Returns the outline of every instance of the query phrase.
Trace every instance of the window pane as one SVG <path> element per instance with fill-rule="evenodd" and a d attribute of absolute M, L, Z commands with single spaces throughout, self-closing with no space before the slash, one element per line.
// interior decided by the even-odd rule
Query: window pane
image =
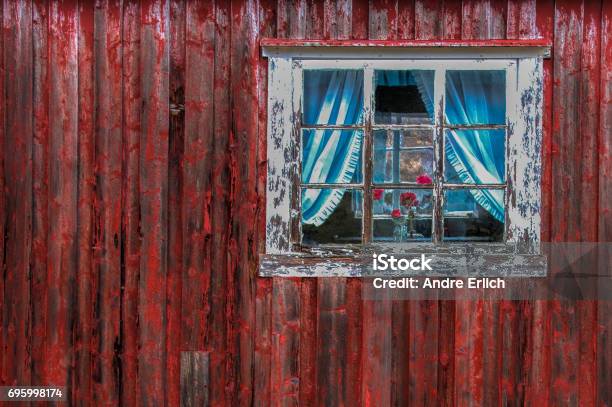
<path fill-rule="evenodd" d="M 430 241 L 432 232 L 433 194 L 432 189 L 374 189 L 372 193 L 373 204 L 372 208 L 373 214 L 373 241 L 416 241 L 423 240 Z"/>
<path fill-rule="evenodd" d="M 503 241 L 504 225 L 504 191 L 489 189 L 463 189 L 459 190 L 444 190 L 444 240 L 449 241 L 457 240 L 462 241 Z"/>
<path fill-rule="evenodd" d="M 344 189 L 310 189 L 304 188 L 302 192 L 301 200 L 302 220 L 302 243 L 308 245 L 336 243 L 342 244 L 361 243 L 362 239 L 362 218 L 356 214 L 356 204 L 361 205 L 362 192 L 358 190 Z"/>
<path fill-rule="evenodd" d="M 411 129 L 394 131 L 388 130 L 374 130 L 373 167 L 373 178 L 375 183 L 390 183 L 413 182 L 430 184 L 433 172 L 433 160 L 432 131 Z"/>
<path fill-rule="evenodd" d="M 363 119 L 363 71 L 359 70 L 304 70 L 303 114 L 302 123 L 306 125 L 350 125 L 362 123 Z"/>
<path fill-rule="evenodd" d="M 445 182 L 461 184 L 501 184 L 505 182 L 505 130 L 445 130 L 445 159 L 444 166 Z"/>
<path fill-rule="evenodd" d="M 382 124 L 433 124 L 433 105 L 434 71 L 412 70 L 376 70 L 375 75 L 375 123 Z"/>
<path fill-rule="evenodd" d="M 302 183 L 362 183 L 362 157 L 363 131 L 359 130 L 314 130 L 303 129 L 302 134 Z"/>
<path fill-rule="evenodd" d="M 446 88 L 445 115 L 447 123 L 455 125 L 496 124 L 505 124 L 506 108 L 506 92 L 505 70 L 447 70 L 446 75 Z"/>

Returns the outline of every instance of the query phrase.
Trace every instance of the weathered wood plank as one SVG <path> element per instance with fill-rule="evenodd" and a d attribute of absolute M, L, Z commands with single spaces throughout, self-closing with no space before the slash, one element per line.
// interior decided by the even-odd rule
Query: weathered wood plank
<path fill-rule="evenodd" d="M 183 249 L 184 245 L 182 204 L 183 200 L 183 176 L 182 169 L 185 163 L 183 155 L 186 117 L 183 109 L 185 105 L 185 57 L 187 44 L 186 37 L 186 0 L 170 0 L 169 53 L 170 64 L 169 81 L 170 112 L 169 121 L 169 157 L 168 180 L 168 256 L 167 265 L 168 269 L 167 280 L 167 326 L 166 330 L 167 342 L 167 382 L 166 405 L 178 405 L 180 401 L 180 355 L 182 336 L 182 320 L 183 308 L 182 304 L 183 272 Z"/>
<path fill-rule="evenodd" d="M 348 326 L 346 303 L 346 279 L 340 278 L 323 278 L 318 281 L 317 302 L 316 312 L 317 316 L 317 341 L 316 345 L 317 353 L 317 396 L 319 405 L 343 405 L 347 397 L 347 385 L 346 381 L 347 359 L 346 338 Z"/>
<path fill-rule="evenodd" d="M 271 393 L 271 405 L 299 405 L 300 375 L 299 365 L 300 345 L 300 295 L 298 281 L 284 278 L 276 278 L 273 282 L 272 330 Z"/>
<path fill-rule="evenodd" d="M 207 300 L 209 311 L 205 328 L 205 347 L 212 352 L 210 364 L 211 373 L 210 400 L 212 405 L 223 405 L 226 401 L 226 360 L 225 351 L 228 335 L 227 310 L 230 305 L 226 303 L 227 288 L 231 282 L 227 267 L 228 237 L 230 209 L 230 169 L 229 158 L 231 119 L 229 86 L 231 33 L 230 24 L 231 13 L 229 1 L 220 1 L 215 3 L 215 11 L 214 86 L 213 98 L 214 102 L 214 149 L 212 157 L 212 188 L 210 192 L 212 196 L 212 230 L 210 296 Z"/>
<path fill-rule="evenodd" d="M 210 277 L 210 257 L 211 219 L 210 215 L 212 195 L 210 186 L 212 161 L 206 158 L 212 154 L 214 138 L 214 103 L 210 102 L 214 94 L 214 51 L 215 41 L 214 8 L 210 4 L 190 2 L 187 6 L 185 83 L 189 84 L 185 89 L 185 125 L 184 158 L 182 166 L 183 190 L 182 202 L 183 220 L 182 231 L 183 245 L 182 252 L 184 272 L 183 277 L 182 306 L 182 348 L 195 350 L 204 348 L 205 324 L 209 311 L 207 303 L 199 301 L 200 297 L 209 295 Z"/>
<path fill-rule="evenodd" d="M 32 304 L 31 308 L 32 320 L 32 385 L 40 385 L 44 384 L 45 352 L 45 337 L 47 293 L 46 284 L 47 279 L 48 229 L 48 205 L 49 119 L 48 25 L 48 3 L 41 0 L 33 2 L 32 8 L 33 50 L 33 147 L 32 155 L 33 177 L 32 257 L 31 262 L 32 284 Z M 83 267 L 91 271 L 91 266 L 87 264 L 87 253 L 91 257 L 90 240 L 86 252 L 81 255 Z M 82 377 L 85 382 L 90 381 L 89 369 Z M 79 229 L 79 239 L 88 234 Z M 79 326 L 87 330 L 87 325 L 81 320 Z M 84 112 L 87 112 L 87 103 L 82 103 Z M 83 213 L 83 219 L 88 219 L 87 213 Z M 0 79 L 0 88 L 4 81 Z M 86 306 L 90 306 L 88 297 Z M 79 188 L 85 192 L 86 188 Z M 0 94 L 4 94 L 1 89 Z M 0 211 L 4 212 L 0 206 Z M 87 225 L 86 221 L 82 224 Z"/>
<path fill-rule="evenodd" d="M 123 51 L 123 86 L 122 97 L 124 102 L 122 109 L 123 119 L 122 124 L 123 166 L 122 203 L 123 213 L 121 237 L 123 263 L 121 313 L 122 351 L 121 356 L 122 380 L 121 403 L 125 405 L 135 405 L 137 401 L 138 359 L 138 313 L 141 235 L 140 234 L 140 169 L 139 165 L 140 155 L 141 106 L 140 77 L 140 1 L 126 1 L 123 5 L 122 47 Z"/>
<path fill-rule="evenodd" d="M 598 224 L 600 215 L 598 211 L 598 193 L 599 153 L 598 149 L 599 143 L 598 131 L 600 118 L 599 103 L 601 96 L 600 90 L 601 34 L 601 4 L 584 0 L 582 11 L 583 15 L 580 66 L 581 71 L 580 84 L 580 123 L 579 132 L 580 156 L 576 158 L 580 166 L 580 181 L 579 191 L 580 203 L 579 216 L 574 220 L 579 225 L 581 241 L 593 242 L 598 240 Z M 594 322 L 597 318 L 597 303 L 591 300 L 577 302 L 579 323 L 578 332 L 579 361 L 578 366 L 578 405 L 597 405 L 597 326 Z M 583 274 L 591 274 L 592 270 L 582 269 L 576 272 Z"/>
<path fill-rule="evenodd" d="M 580 80 L 581 46 L 583 42 L 583 23 L 582 4 L 568 1 L 557 1 L 555 5 L 554 64 L 553 107 L 553 149 L 556 153 L 552 169 L 553 181 L 552 188 L 554 197 L 563 197 L 553 201 L 551 212 L 553 219 L 551 237 L 554 242 L 575 242 L 581 239 L 579 222 L 575 221 L 580 215 L 580 199 L 581 180 L 575 175 L 580 174 L 580 163 L 578 159 L 580 152 Z M 575 374 L 579 366 L 579 313 L 575 303 L 564 301 L 556 301 L 551 304 L 551 378 L 550 403 L 555 405 L 566 404 L 578 404 L 579 377 Z M 553 258 L 551 262 L 551 273 L 560 272 L 563 265 L 563 259 Z"/>
<path fill-rule="evenodd" d="M 210 378 L 209 363 L 210 352 L 192 351 L 182 351 L 180 354 L 180 405 L 186 407 L 200 406 L 205 407 L 209 405 L 209 384 Z"/>
<path fill-rule="evenodd" d="M 115 352 L 120 339 L 120 319 L 121 257 L 120 253 L 121 231 L 122 138 L 121 129 L 122 118 L 121 109 L 122 99 L 121 95 L 122 53 L 120 29 L 122 9 L 119 1 L 102 1 L 95 9 L 94 22 L 95 86 L 95 144 L 96 190 L 94 210 L 94 250 L 96 293 L 94 320 L 96 331 L 93 341 L 95 356 L 92 369 L 96 373 L 92 393 L 95 401 L 105 404 L 116 404 L 119 398 L 120 378 L 116 365 L 118 356 Z"/>
<path fill-rule="evenodd" d="M 95 151 L 96 145 L 95 100 L 94 57 L 96 52 L 94 26 L 94 4 L 80 4 L 79 8 L 78 56 L 79 94 L 78 105 L 79 117 L 78 127 L 79 131 L 78 198 L 77 218 L 78 228 L 78 249 L 77 302 L 78 312 L 75 342 L 75 369 L 73 398 L 76 404 L 84 405 L 92 400 L 92 396 L 99 401 L 100 394 L 92 391 L 92 383 L 96 382 L 96 390 L 109 391 L 109 399 L 117 402 L 118 384 L 114 369 L 101 370 L 101 366 L 108 367 L 112 362 L 115 342 L 111 340 L 110 356 L 111 363 L 100 362 L 101 348 L 93 349 L 94 339 L 106 333 L 101 327 L 100 315 L 94 315 L 94 310 L 100 311 L 99 304 L 94 304 L 93 298 L 101 298 L 93 293 L 100 276 L 94 271 L 99 268 L 94 266 L 101 255 L 94 237 L 94 208 L 96 204 L 95 186 L 96 182 L 95 172 L 96 168 Z M 119 324 L 119 306 L 116 306 L 116 312 L 107 314 L 103 318 L 109 318 L 106 324 L 114 326 Z M 105 281 L 117 280 L 117 287 L 121 282 L 118 267 L 114 271 L 114 276 L 105 276 Z M 119 80 L 113 84 L 115 90 L 120 84 Z M 121 193 L 115 190 L 116 197 L 120 199 Z M 105 348 L 105 357 L 109 356 L 109 349 Z M 121 167 L 121 156 L 118 160 L 119 172 Z M 100 380 L 110 387 L 100 386 Z M 98 259 L 93 258 L 96 250 Z M 102 341 L 97 340 L 98 347 Z M 115 380 L 115 388 L 111 385 Z"/>
<path fill-rule="evenodd" d="M 389 39 L 397 39 L 398 21 L 398 4 L 397 0 L 375 0 L 370 2 L 369 17 L 369 38 L 382 40 Z"/>
<path fill-rule="evenodd" d="M 444 22 L 442 5 L 443 7 L 443 2 L 433 2 L 425 0 L 415 0 L 415 39 L 431 40 L 438 39 L 442 37 L 444 30 L 443 26 Z"/>
<path fill-rule="evenodd" d="M 272 311 L 272 281 L 268 279 L 261 279 L 255 278 L 256 289 L 255 300 L 254 343 L 254 351 L 253 404 L 257 406 L 270 406 L 271 366 L 271 333 Z M 268 61 L 261 54 L 257 65 L 258 99 L 258 118 L 257 165 L 257 193 L 258 197 L 257 208 L 258 215 L 256 240 L 257 244 L 257 253 L 265 253 L 266 231 L 266 220 L 265 211 L 266 207 L 267 153 L 267 93 Z M 258 29 L 263 37 L 273 37 L 276 33 L 276 1 L 272 0 L 260 1 Z"/>
<path fill-rule="evenodd" d="M 139 293 L 139 326 L 140 330 L 139 367 L 139 384 L 138 399 L 140 403 L 151 405 L 160 405 L 165 402 L 167 377 L 166 362 L 167 362 L 166 335 L 159 335 L 160 332 L 165 332 L 167 327 L 167 301 L 168 211 L 168 152 L 169 82 L 169 3 L 165 1 L 147 1 L 141 3 L 141 31 L 140 82 L 143 105 L 141 112 L 140 159 L 140 197 L 142 242 L 141 247 Z"/>
<path fill-rule="evenodd" d="M 73 102 L 78 100 L 78 8 L 75 1 L 65 1 L 51 4 L 49 12 L 49 108 L 49 127 L 50 133 L 49 156 L 49 220 L 47 285 L 48 291 L 46 335 L 46 369 L 45 382 L 67 386 L 67 394 L 72 394 L 73 333 L 75 313 L 75 288 L 77 272 L 77 230 L 78 140 L 78 104 Z"/>
<path fill-rule="evenodd" d="M 3 303 L 2 326 L 4 353 L 12 356 L 3 358 L 2 375 L 6 384 L 30 383 L 31 375 L 29 349 L 31 345 L 31 325 L 29 304 L 31 296 L 30 287 L 30 262 L 32 243 L 32 164 L 33 132 L 31 117 L 33 113 L 32 100 L 33 47 L 32 40 L 32 1 L 24 1 L 5 1 L 3 10 L 4 52 L 4 89 L 7 102 L 4 111 L 6 123 L 4 145 L 4 184 L 5 192 L 4 213 L 5 221 L 3 287 L 5 293 L 13 293 L 13 298 Z"/>
<path fill-rule="evenodd" d="M 609 1 L 602 4 L 601 27 L 600 88 L 599 111 L 600 117 L 598 130 L 599 172 L 598 182 L 599 192 L 597 213 L 599 214 L 598 225 L 598 241 L 608 245 L 612 240 L 612 123 L 612 5 Z M 612 302 L 603 301 L 598 303 L 597 314 L 598 321 L 597 346 L 597 405 L 612 405 L 612 387 L 606 384 L 612 382 L 612 372 L 609 368 L 612 364 Z M 608 246 L 607 255 L 599 257 L 599 275 L 612 276 L 609 265 L 612 264 L 612 257 Z"/>
<path fill-rule="evenodd" d="M 256 69 L 260 54 L 258 24 L 258 3 L 250 0 L 232 2 L 231 53 L 232 130 L 230 134 L 232 168 L 233 174 L 231 185 L 234 211 L 232 218 L 229 257 L 229 272 L 235 275 L 235 292 L 229 291 L 235 298 L 235 321 L 231 324 L 232 334 L 230 344 L 231 363 L 237 374 L 233 397 L 238 398 L 246 404 L 251 404 L 252 396 L 253 372 L 251 368 L 253 360 L 253 331 L 255 296 L 255 286 L 253 282 L 257 267 L 257 245 L 255 241 L 258 197 L 256 188 L 257 184 L 257 151 L 256 147 L 258 139 L 258 87 Z"/>

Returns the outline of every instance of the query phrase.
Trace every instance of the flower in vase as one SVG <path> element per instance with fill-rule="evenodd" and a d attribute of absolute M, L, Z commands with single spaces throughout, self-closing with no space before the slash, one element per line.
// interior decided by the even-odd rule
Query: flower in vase
<path fill-rule="evenodd" d="M 417 184 L 425 185 L 429 185 L 433 182 L 431 178 L 426 174 L 422 174 L 418 176 L 417 176 L 416 180 Z"/>
<path fill-rule="evenodd" d="M 401 194 L 400 195 L 400 201 L 401 205 L 406 207 L 410 207 L 414 206 L 414 202 L 417 201 L 417 197 L 415 193 L 411 192 L 405 192 Z"/>
<path fill-rule="evenodd" d="M 395 219 L 401 218 L 402 216 L 400 209 L 394 209 L 391 213 L 391 217 Z"/>
<path fill-rule="evenodd" d="M 382 199 L 384 191 L 383 189 L 374 189 L 373 192 L 373 199 L 378 201 L 378 200 Z"/>

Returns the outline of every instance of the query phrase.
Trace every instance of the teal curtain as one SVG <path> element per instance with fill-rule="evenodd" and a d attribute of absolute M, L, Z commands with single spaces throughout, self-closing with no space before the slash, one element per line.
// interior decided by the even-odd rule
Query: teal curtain
<path fill-rule="evenodd" d="M 305 126 L 316 124 L 339 125 L 353 125 L 361 122 L 363 107 L 363 72 L 359 70 L 304 71 L 304 107 L 303 122 Z M 361 156 L 363 137 L 363 132 L 354 130 L 305 130 L 302 140 L 302 183 L 348 183 L 361 177 Z M 346 188 L 334 189 L 304 189 L 302 195 L 302 223 L 319 226 L 333 213 L 345 193 Z"/>
<path fill-rule="evenodd" d="M 446 84 L 445 116 L 448 124 L 505 124 L 505 71 L 475 71 L 447 71 Z M 502 184 L 505 180 L 505 147 L 504 138 L 495 137 L 495 131 L 485 130 L 451 130 L 446 132 L 445 147 L 446 158 L 452 166 L 461 182 L 472 184 Z M 504 213 L 503 190 L 480 190 L 474 189 L 470 191 L 476 201 L 500 222 L 504 222 Z"/>

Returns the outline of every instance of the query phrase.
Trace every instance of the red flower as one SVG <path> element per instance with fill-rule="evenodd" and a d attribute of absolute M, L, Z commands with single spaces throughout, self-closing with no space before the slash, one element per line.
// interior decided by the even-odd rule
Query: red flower
<path fill-rule="evenodd" d="M 384 191 L 383 189 L 374 189 L 373 192 L 373 199 L 375 200 L 379 200 L 382 198 Z"/>
<path fill-rule="evenodd" d="M 400 218 L 402 215 L 400 209 L 394 209 L 391 213 L 392 218 Z"/>
<path fill-rule="evenodd" d="M 424 174 L 417 176 L 416 180 L 417 184 L 427 185 L 432 184 L 432 180 L 427 174 Z"/>
<path fill-rule="evenodd" d="M 416 201 L 417 197 L 415 193 L 411 192 L 405 192 L 400 195 L 400 202 L 403 206 L 410 207 L 408 206 L 413 206 L 413 202 Z"/>

